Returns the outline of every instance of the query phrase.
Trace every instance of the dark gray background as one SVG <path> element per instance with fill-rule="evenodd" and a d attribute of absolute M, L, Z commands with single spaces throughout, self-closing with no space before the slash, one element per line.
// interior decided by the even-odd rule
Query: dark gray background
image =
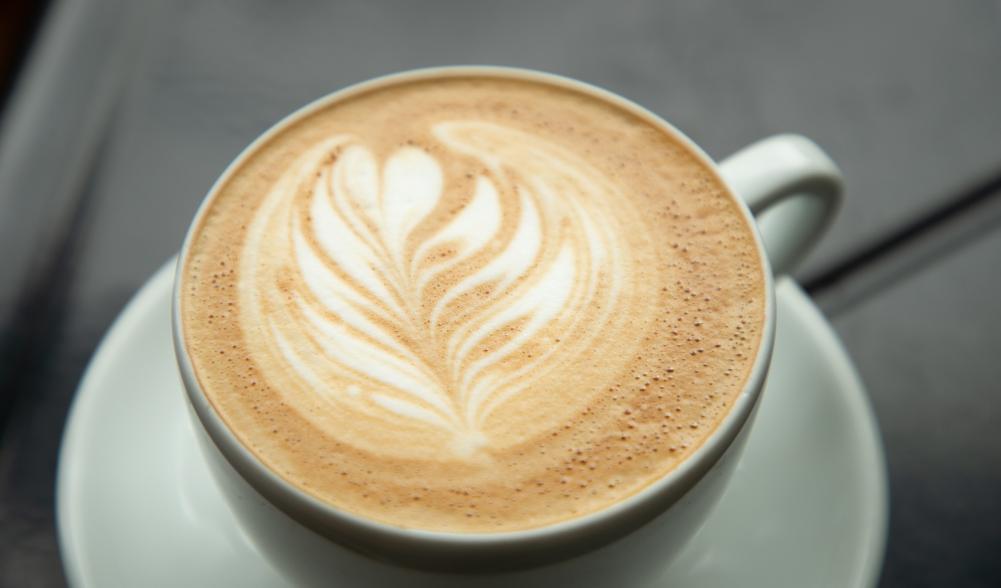
<path fill-rule="evenodd" d="M 4 114 L 0 137 L 0 345 L 0 587 L 62 585 L 54 527 L 53 480 L 61 428 L 78 379 L 99 339 L 133 291 L 176 249 L 195 207 L 219 172 L 249 141 L 285 113 L 330 90 L 384 73 L 426 65 L 482 63 L 532 67 L 582 79 L 630 97 L 673 122 L 717 159 L 767 134 L 795 131 L 815 139 L 841 165 L 847 179 L 847 204 L 828 236 L 797 274 L 836 326 L 868 386 L 886 443 L 893 500 L 883 586 L 995 586 L 1001 584 L 1001 408 L 998 403 L 1001 330 L 1001 9 L 998 1 L 689 1 L 475 2 L 462 0 L 335 2 L 57 0 L 52 4 Z"/>

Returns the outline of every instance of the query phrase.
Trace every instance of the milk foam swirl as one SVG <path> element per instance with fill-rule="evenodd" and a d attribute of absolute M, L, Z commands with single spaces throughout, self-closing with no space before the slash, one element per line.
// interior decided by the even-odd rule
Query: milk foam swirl
<path fill-rule="evenodd" d="M 322 398 L 323 418 L 372 420 L 380 427 L 413 428 L 422 440 L 438 439 L 458 456 L 471 456 L 497 442 L 486 433 L 486 423 L 507 403 L 518 401 L 528 408 L 516 414 L 529 421 L 545 407 L 544 391 L 532 388 L 547 374 L 573 364 L 616 313 L 629 261 L 612 211 L 617 187 L 577 155 L 528 133 L 488 122 L 458 120 L 436 123 L 430 131 L 437 144 L 433 150 L 404 144 L 381 156 L 354 135 L 332 136 L 298 157 L 273 186 L 251 222 L 241 256 L 240 319 L 260 369 L 292 405 L 315 406 L 315 397 Z M 463 187 L 445 158 L 464 162 Z M 364 438 L 344 441 L 364 445 Z"/>

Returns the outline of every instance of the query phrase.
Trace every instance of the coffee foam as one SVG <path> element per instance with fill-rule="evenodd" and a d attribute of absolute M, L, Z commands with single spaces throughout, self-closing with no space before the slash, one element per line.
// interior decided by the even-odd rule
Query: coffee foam
<path fill-rule="evenodd" d="M 338 507 L 398 526 L 472 532 L 529 528 L 589 513 L 634 493 L 678 464 L 714 429 L 746 381 L 761 334 L 763 295 L 761 268 L 750 230 L 721 185 L 695 156 L 647 121 L 585 94 L 537 83 L 491 78 L 454 78 L 386 86 L 318 111 L 270 138 L 220 186 L 192 242 L 183 275 L 182 320 L 196 375 L 216 409 L 253 453 L 285 478 Z"/>

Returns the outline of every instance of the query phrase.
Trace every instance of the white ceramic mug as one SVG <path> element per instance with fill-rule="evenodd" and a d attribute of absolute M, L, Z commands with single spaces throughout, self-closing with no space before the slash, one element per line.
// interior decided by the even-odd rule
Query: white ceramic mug
<path fill-rule="evenodd" d="M 602 89 L 554 75 L 518 69 L 493 67 L 444 67 L 400 73 L 365 82 L 328 95 L 294 112 L 255 141 L 230 165 L 210 191 L 192 223 L 192 232 L 225 179 L 253 152 L 279 130 L 321 108 L 377 86 L 406 79 L 475 74 L 531 79 L 584 91 L 645 118 L 680 141 L 723 178 L 753 226 L 755 215 L 770 211 L 760 222 L 761 236 L 756 242 L 761 255 L 766 304 L 764 329 L 751 374 L 733 406 L 712 435 L 687 460 L 642 491 L 598 512 L 539 528 L 499 533 L 448 533 L 399 528 L 342 511 L 299 490 L 266 467 L 231 432 L 200 389 L 186 350 L 178 310 L 183 272 L 178 270 L 174 294 L 173 335 L 178 364 L 205 455 L 226 499 L 257 548 L 295 583 L 310 586 L 562 586 L 641 585 L 649 581 L 698 529 L 722 493 L 741 453 L 767 374 L 775 331 L 774 275 L 788 272 L 823 232 L 840 202 L 841 176 L 833 162 L 809 139 L 788 135 L 769 138 L 742 150 L 718 166 L 695 144 L 668 123 L 634 103 Z M 188 254 L 192 236 L 190 230 L 178 260 L 181 268 Z"/>

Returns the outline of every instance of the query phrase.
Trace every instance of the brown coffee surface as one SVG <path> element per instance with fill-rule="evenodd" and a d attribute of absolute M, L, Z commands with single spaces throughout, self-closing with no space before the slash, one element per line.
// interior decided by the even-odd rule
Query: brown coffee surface
<path fill-rule="evenodd" d="M 193 232 L 180 278 L 182 334 L 198 380 L 214 408 L 247 448 L 282 478 L 339 509 L 395 526 L 461 532 L 517 531 L 578 517 L 624 500 L 675 468 L 710 436 L 744 387 L 762 338 L 765 304 L 762 265 L 750 226 L 724 186 L 700 158 L 645 117 L 592 94 L 550 83 L 487 74 L 452 75 L 380 85 L 317 108 L 266 137 L 221 180 Z"/>

